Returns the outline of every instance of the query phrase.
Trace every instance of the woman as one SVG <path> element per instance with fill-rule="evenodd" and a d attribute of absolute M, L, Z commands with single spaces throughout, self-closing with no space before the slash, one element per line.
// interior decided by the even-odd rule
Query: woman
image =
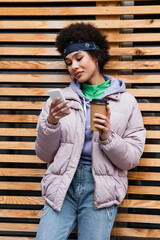
<path fill-rule="evenodd" d="M 145 131 L 141 114 L 135 99 L 131 94 L 127 92 L 123 81 L 114 79 L 113 77 L 103 74 L 104 65 L 108 62 L 109 58 L 108 50 L 109 48 L 107 39 L 100 31 L 90 24 L 76 23 L 69 26 L 61 30 L 56 40 L 56 46 L 63 57 L 72 80 L 70 86 L 63 89 L 63 93 L 65 97 L 66 102 L 56 105 L 59 100 L 58 98 L 53 101 L 49 98 L 46 103 L 40 115 L 37 127 L 37 137 L 35 145 L 36 154 L 39 158 L 48 163 L 48 168 L 45 175 L 42 180 L 42 194 L 45 200 L 45 204 L 38 230 L 36 240 L 66 240 L 76 225 L 78 225 L 78 240 L 109 240 L 111 232 L 117 212 L 117 207 L 125 197 L 127 189 L 127 171 L 132 168 L 138 165 L 141 156 L 143 152 L 145 140 Z M 90 132 L 90 100 L 94 98 L 105 99 L 110 103 L 106 108 L 106 115 L 96 113 L 94 119 L 95 127 L 100 131 Z M 71 113 L 67 114 L 63 112 L 71 108 Z"/>

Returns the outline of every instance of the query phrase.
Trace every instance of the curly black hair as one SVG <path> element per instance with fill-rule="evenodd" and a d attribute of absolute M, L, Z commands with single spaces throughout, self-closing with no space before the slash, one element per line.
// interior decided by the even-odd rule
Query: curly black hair
<path fill-rule="evenodd" d="M 56 41 L 56 46 L 61 55 L 63 56 L 63 52 L 67 45 L 71 42 L 79 42 L 79 41 L 83 42 L 88 41 L 92 41 L 101 48 L 98 50 L 89 50 L 88 52 L 93 58 L 97 58 L 98 59 L 99 69 L 102 74 L 104 66 L 109 60 L 110 58 L 108 51 L 109 49 L 109 44 L 106 38 L 106 36 L 101 33 L 100 30 L 93 26 L 93 25 L 89 23 L 85 23 L 81 22 L 83 23 L 75 23 L 68 26 L 62 29 L 57 36 Z"/>

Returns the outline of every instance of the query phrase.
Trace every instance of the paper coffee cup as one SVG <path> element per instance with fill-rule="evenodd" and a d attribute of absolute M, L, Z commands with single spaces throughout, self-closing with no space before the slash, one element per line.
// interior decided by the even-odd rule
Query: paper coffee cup
<path fill-rule="evenodd" d="M 95 117 L 95 113 L 99 113 L 105 115 L 106 117 L 106 105 L 109 103 L 105 100 L 101 99 L 92 99 L 92 101 L 90 103 L 90 127 L 91 131 L 100 131 L 99 129 L 95 127 L 95 124 L 93 120 Z"/>

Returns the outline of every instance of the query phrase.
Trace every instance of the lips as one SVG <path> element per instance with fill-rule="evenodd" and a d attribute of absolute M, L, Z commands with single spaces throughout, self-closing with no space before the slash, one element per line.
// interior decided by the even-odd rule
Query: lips
<path fill-rule="evenodd" d="M 75 77 L 80 77 L 82 75 L 82 71 L 80 72 L 75 73 Z"/>

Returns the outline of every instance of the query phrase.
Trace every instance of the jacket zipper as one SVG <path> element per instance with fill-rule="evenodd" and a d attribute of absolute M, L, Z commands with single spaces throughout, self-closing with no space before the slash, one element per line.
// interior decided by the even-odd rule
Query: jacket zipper
<path fill-rule="evenodd" d="M 95 174 L 96 176 L 96 174 L 93 167 L 93 145 L 94 137 L 94 133 L 93 131 L 92 140 L 92 148 L 91 153 L 92 165 L 92 169 L 93 179 Z M 94 208 L 97 209 L 99 205 L 96 200 L 95 193 L 95 184 L 94 185 L 94 199 L 93 197 L 94 204 Z M 94 183 L 95 183 L 95 179 L 94 178 Z"/>

